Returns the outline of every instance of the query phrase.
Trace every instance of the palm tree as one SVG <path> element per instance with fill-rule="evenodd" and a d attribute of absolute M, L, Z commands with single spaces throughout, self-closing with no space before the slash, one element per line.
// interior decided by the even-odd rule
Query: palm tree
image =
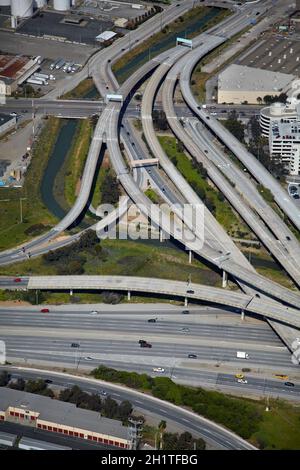
<path fill-rule="evenodd" d="M 263 101 L 261 97 L 257 97 L 257 100 L 258 104 L 262 104 L 262 100 Z"/>
<path fill-rule="evenodd" d="M 167 426 L 167 424 L 165 420 L 162 420 L 159 424 L 158 428 L 160 433 L 160 444 L 159 442 L 160 451 L 163 447 L 163 434 Z"/>

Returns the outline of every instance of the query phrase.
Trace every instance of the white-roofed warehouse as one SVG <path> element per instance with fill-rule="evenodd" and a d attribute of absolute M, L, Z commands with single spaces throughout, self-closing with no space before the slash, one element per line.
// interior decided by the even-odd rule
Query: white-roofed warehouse
<path fill-rule="evenodd" d="M 282 93 L 286 93 L 290 88 L 293 81 L 296 77 L 294 75 L 269 71 L 251 67 L 232 64 L 219 74 L 218 79 L 218 104 L 227 103 L 240 104 L 246 102 L 250 104 L 257 104 L 257 98 L 259 97 L 263 99 L 264 96 L 269 95 L 277 96 Z"/>

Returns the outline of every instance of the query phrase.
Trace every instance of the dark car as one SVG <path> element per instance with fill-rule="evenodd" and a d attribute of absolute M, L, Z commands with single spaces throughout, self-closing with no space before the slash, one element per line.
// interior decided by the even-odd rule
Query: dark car
<path fill-rule="evenodd" d="M 152 323 L 156 323 L 157 319 L 156 318 L 152 318 L 147 320 L 149 321 L 147 322 Z"/>
<path fill-rule="evenodd" d="M 189 294 L 194 294 L 194 290 L 190 289 L 188 289 L 187 292 Z"/>
<path fill-rule="evenodd" d="M 294 387 L 295 384 L 291 382 L 285 382 L 284 385 L 290 387 Z"/>
<path fill-rule="evenodd" d="M 182 314 L 189 314 L 190 313 L 189 310 L 186 310 L 182 311 Z"/>
<path fill-rule="evenodd" d="M 188 358 L 193 358 L 193 359 L 197 358 L 197 355 L 195 354 L 188 354 Z"/>
<path fill-rule="evenodd" d="M 152 344 L 151 344 L 147 342 L 142 342 L 144 343 L 140 343 L 140 347 L 145 348 L 152 348 Z"/>
<path fill-rule="evenodd" d="M 49 379 L 45 379 L 45 383 L 50 384 L 53 382 L 53 381 Z"/>

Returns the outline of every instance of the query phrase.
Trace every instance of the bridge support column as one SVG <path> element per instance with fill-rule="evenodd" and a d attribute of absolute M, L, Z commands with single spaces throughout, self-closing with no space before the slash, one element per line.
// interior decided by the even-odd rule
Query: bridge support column
<path fill-rule="evenodd" d="M 244 320 L 245 318 L 245 314 L 244 310 L 241 310 L 241 320 Z"/>
<path fill-rule="evenodd" d="M 160 242 L 163 242 L 164 241 L 163 232 L 160 228 L 159 231 L 159 236 Z"/>
<path fill-rule="evenodd" d="M 73 289 L 70 289 L 70 296 L 74 295 L 73 294 Z"/>
<path fill-rule="evenodd" d="M 193 251 L 189 250 L 189 264 L 193 263 L 192 262 L 192 252 Z"/>
<path fill-rule="evenodd" d="M 131 293 L 132 292 L 128 291 L 127 298 L 128 301 L 132 300 L 131 299 Z"/>
<path fill-rule="evenodd" d="M 188 301 L 187 297 L 185 297 L 184 302 L 184 306 L 187 307 L 188 305 Z"/>
<path fill-rule="evenodd" d="M 224 288 L 226 288 L 228 283 L 228 275 L 226 271 L 223 271 L 222 286 Z"/>

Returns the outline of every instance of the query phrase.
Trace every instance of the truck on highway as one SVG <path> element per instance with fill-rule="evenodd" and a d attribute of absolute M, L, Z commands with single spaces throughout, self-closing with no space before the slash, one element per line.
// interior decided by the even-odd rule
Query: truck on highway
<path fill-rule="evenodd" d="M 245 352 L 241 351 L 237 351 L 237 358 L 246 359 L 248 359 L 249 358 L 249 354 Z"/>

